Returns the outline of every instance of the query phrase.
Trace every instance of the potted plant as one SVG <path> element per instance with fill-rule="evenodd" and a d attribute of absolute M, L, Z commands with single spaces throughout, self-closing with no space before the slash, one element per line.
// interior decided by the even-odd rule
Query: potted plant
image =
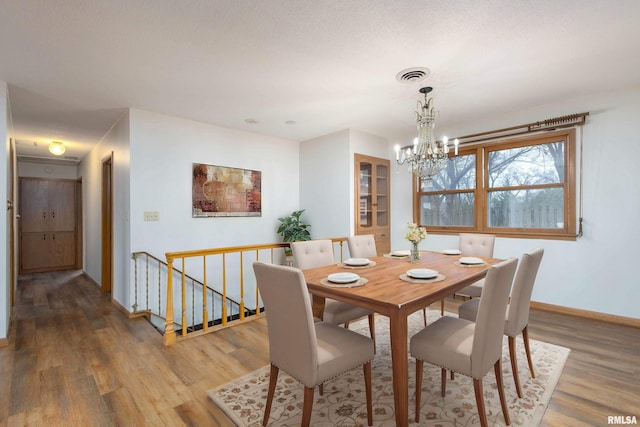
<path fill-rule="evenodd" d="M 300 218 L 305 209 L 295 211 L 290 215 L 278 219 L 281 223 L 277 231 L 281 235 L 283 236 L 283 242 L 307 241 L 311 239 L 310 233 L 308 229 L 311 226 L 302 222 Z M 288 257 L 292 256 L 292 251 L 290 247 L 285 247 L 285 255 Z"/>

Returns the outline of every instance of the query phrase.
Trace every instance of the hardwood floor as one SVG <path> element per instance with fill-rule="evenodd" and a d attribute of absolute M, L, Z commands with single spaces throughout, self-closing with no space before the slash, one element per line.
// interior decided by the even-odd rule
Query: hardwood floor
<path fill-rule="evenodd" d="M 266 322 L 262 319 L 165 347 L 159 334 L 144 318 L 128 319 L 111 303 L 109 294 L 105 294 L 77 271 L 26 275 L 21 277 L 12 316 L 8 346 L 0 348 L 0 425 L 19 426 L 26 425 L 105 426 L 110 425 L 231 426 L 230 420 L 206 397 L 206 391 L 268 364 L 268 348 Z M 640 332 L 637 328 L 613 325 L 599 321 L 533 310 L 529 330 L 531 338 L 572 348 L 571 354 L 542 423 L 546 426 L 588 426 L 607 425 L 607 416 L 640 416 L 640 365 Z M 447 310 L 456 311 L 457 301 L 447 301 Z M 432 308 L 439 310 L 439 303 Z"/>

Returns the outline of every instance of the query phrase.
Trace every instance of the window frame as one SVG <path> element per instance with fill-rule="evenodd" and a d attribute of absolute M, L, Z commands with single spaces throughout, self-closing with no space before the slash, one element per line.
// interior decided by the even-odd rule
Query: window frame
<path fill-rule="evenodd" d="M 421 226 L 427 228 L 428 232 L 435 234 L 457 234 L 462 232 L 485 233 L 503 237 L 526 238 L 538 238 L 558 240 L 576 240 L 576 183 L 578 178 L 576 174 L 576 132 L 574 127 L 557 131 L 536 134 L 523 137 L 502 139 L 498 141 L 465 144 L 460 146 L 459 155 L 475 154 L 476 166 L 476 188 L 461 190 L 421 191 L 420 181 L 418 177 L 414 175 L 413 184 L 413 211 L 414 221 Z M 564 178 L 559 184 L 539 184 L 526 186 L 498 187 L 489 188 L 489 153 L 496 151 L 545 144 L 563 141 L 565 145 L 564 160 Z M 489 194 L 492 192 L 522 189 L 538 189 L 542 188 L 563 188 L 564 215 L 563 228 L 488 227 L 489 216 L 488 207 Z M 421 199 L 422 195 L 451 194 L 458 193 L 473 193 L 474 199 L 474 226 L 437 226 L 421 224 Z"/>

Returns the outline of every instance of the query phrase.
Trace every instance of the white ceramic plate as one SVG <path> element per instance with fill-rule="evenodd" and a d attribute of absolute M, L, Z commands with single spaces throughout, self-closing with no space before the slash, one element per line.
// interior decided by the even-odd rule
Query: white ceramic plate
<path fill-rule="evenodd" d="M 341 273 L 336 273 L 328 275 L 327 280 L 334 283 L 349 283 L 357 281 L 360 277 L 359 275 L 352 273 L 345 272 Z"/>
<path fill-rule="evenodd" d="M 429 279 L 437 277 L 439 273 L 437 271 L 429 269 L 410 269 L 412 270 L 408 270 L 406 274 L 410 277 L 418 279 Z"/>
<path fill-rule="evenodd" d="M 462 252 L 458 249 L 446 249 L 442 251 L 443 254 L 448 255 L 460 255 L 461 253 Z"/>
<path fill-rule="evenodd" d="M 353 266 L 364 266 L 369 265 L 371 261 L 367 258 L 350 258 L 344 261 L 345 266 L 346 265 Z"/>
<path fill-rule="evenodd" d="M 482 259 L 474 257 L 463 257 L 458 261 L 462 264 L 471 265 L 483 264 L 484 262 Z"/>
<path fill-rule="evenodd" d="M 397 251 L 390 252 L 392 256 L 403 257 L 411 255 L 409 250 L 397 250 Z"/>

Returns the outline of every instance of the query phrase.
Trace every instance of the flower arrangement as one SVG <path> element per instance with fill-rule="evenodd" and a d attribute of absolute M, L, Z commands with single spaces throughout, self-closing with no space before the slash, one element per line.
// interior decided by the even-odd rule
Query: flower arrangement
<path fill-rule="evenodd" d="M 420 254 L 418 248 L 418 243 L 423 240 L 427 238 L 427 230 L 423 227 L 419 227 L 414 223 L 410 222 L 406 225 L 408 225 L 409 232 L 404 237 L 411 242 L 410 257 L 410 262 L 420 262 Z"/>
<path fill-rule="evenodd" d="M 427 238 L 427 230 L 423 227 L 419 227 L 414 223 L 410 222 L 407 223 L 409 230 L 405 237 L 409 241 L 416 244 L 423 240 Z"/>

